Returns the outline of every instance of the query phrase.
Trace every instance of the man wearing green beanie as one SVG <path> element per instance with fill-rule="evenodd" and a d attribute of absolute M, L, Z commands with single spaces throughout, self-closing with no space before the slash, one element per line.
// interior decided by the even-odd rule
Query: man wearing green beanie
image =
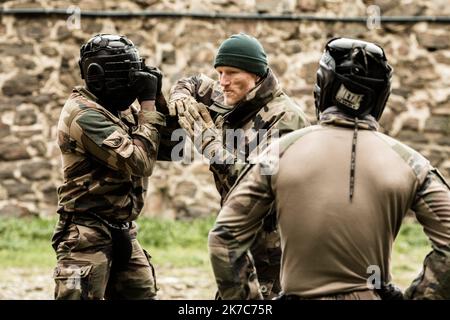
<path fill-rule="evenodd" d="M 223 42 L 220 47 L 216 56 L 214 66 L 216 68 L 220 66 L 228 66 L 240 69 L 256 75 L 260 77 L 264 77 L 268 70 L 267 56 L 261 44 L 254 38 L 242 33 L 240 34 L 231 36 L 231 37 Z"/>
<path fill-rule="evenodd" d="M 168 107 L 171 116 L 178 116 L 179 125 L 185 129 L 197 150 L 208 159 L 222 203 L 240 174 L 248 167 L 254 165 L 253 159 L 271 142 L 280 136 L 309 125 L 304 112 L 283 91 L 275 75 L 269 67 L 265 50 L 256 38 L 243 33 L 231 36 L 220 45 L 214 63 L 219 79 L 215 81 L 203 74 L 181 79 L 172 87 Z M 259 232 L 245 261 L 242 261 L 240 270 L 233 270 L 238 278 L 246 278 L 249 285 L 244 296 L 232 298 L 241 299 L 270 299 L 276 296 L 280 290 L 279 276 L 281 253 L 279 236 L 276 230 L 276 212 L 269 210 Z M 214 274 L 222 293 L 226 289 L 220 280 L 221 274 Z M 213 250 L 222 250 L 219 243 Z M 235 239 L 238 246 L 240 239 Z"/>

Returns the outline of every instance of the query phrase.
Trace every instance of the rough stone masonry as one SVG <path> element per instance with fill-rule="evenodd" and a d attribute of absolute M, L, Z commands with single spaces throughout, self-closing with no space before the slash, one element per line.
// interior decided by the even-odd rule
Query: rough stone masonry
<path fill-rule="evenodd" d="M 268 54 L 270 63 L 285 89 L 314 120 L 313 86 L 319 57 L 325 41 L 334 36 L 356 37 L 376 42 L 383 46 L 394 68 L 393 91 L 381 123 L 383 130 L 420 151 L 449 178 L 450 172 L 450 25 L 425 23 L 405 24 L 383 24 L 378 28 L 369 29 L 365 24 L 323 22 L 218 20 L 204 20 L 192 18 L 82 18 L 78 29 L 64 16 L 36 16 L 32 17 L 3 15 L 0 19 L 0 166 L 0 216 L 54 215 L 56 206 L 56 187 L 61 179 L 59 151 L 55 143 L 57 122 L 60 111 L 72 87 L 81 83 L 77 63 L 80 45 L 94 34 L 101 32 L 123 33 L 133 40 L 149 63 L 159 67 L 165 75 L 163 91 L 167 94 L 170 87 L 178 78 L 202 72 L 210 76 L 215 76 L 212 66 L 215 51 L 219 44 L 231 34 L 244 31 L 260 39 Z M 330 0 L 241 0 L 205 0 L 183 1 L 179 0 L 69 1 L 24 0 L 20 1 L 1 1 L 4 8 L 67 8 L 72 4 L 83 10 L 148 10 L 172 12 L 302 14 L 328 16 L 367 16 L 369 5 L 377 5 L 382 15 L 391 16 L 450 16 L 450 8 L 447 0 L 424 1 L 420 0 L 359 0 L 350 2 Z M 145 214 L 172 217 L 197 217 L 217 211 L 219 198 L 206 165 L 202 163 L 187 164 L 160 162 L 155 170 L 150 182 Z"/>

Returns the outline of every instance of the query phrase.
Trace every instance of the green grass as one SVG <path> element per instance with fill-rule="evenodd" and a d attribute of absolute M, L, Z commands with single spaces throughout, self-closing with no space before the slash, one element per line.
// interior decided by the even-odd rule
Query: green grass
<path fill-rule="evenodd" d="M 28 218 L 19 219 L 7 218 L 0 218 L 0 267 L 49 267 L 54 265 L 56 261 L 55 255 L 51 246 L 50 241 L 56 219 Z"/>
<path fill-rule="evenodd" d="M 153 257 L 153 262 L 157 265 L 180 267 L 198 267 L 209 268 L 209 260 L 207 252 L 207 239 L 208 233 L 214 222 L 215 217 L 211 217 L 187 221 L 178 221 L 158 219 L 149 219 L 147 218 L 138 220 L 139 228 L 139 240 L 143 246 Z"/>
<path fill-rule="evenodd" d="M 178 221 L 150 218 L 142 218 L 138 219 L 139 231 L 138 238 L 143 247 L 152 255 L 154 263 L 179 267 L 193 267 L 208 266 L 208 259 L 206 242 L 208 232 L 214 221 L 214 216 L 190 221 Z M 0 267 L 45 267 L 54 266 L 56 259 L 50 241 L 54 227 L 57 219 L 31 218 L 18 219 L 8 218 L 0 218 Z"/>
<path fill-rule="evenodd" d="M 204 269 L 210 269 L 206 243 L 208 232 L 214 221 L 214 217 L 188 221 L 178 221 L 149 218 L 142 218 L 138 219 L 139 231 L 139 239 L 142 245 L 152 256 L 154 265 L 165 267 L 194 267 Z M 13 219 L 0 218 L 0 268 L 11 267 L 29 268 L 28 267 L 46 268 L 55 266 L 55 255 L 50 245 L 50 240 L 56 220 L 39 218 Z M 422 227 L 411 219 L 406 219 L 394 245 L 391 267 L 394 282 L 405 289 L 421 269 L 423 259 L 430 249 L 428 241 L 422 231 Z"/>
<path fill-rule="evenodd" d="M 431 246 L 429 241 L 425 235 L 421 226 L 412 218 L 406 218 L 403 224 L 395 242 L 391 259 L 391 271 L 394 283 L 405 290 L 416 276 L 417 276 L 422 268 L 422 264 L 425 257 L 431 249 Z"/>

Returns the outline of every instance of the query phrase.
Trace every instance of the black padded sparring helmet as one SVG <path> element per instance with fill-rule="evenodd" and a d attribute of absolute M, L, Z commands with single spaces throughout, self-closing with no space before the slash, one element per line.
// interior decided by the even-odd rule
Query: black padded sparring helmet
<path fill-rule="evenodd" d="M 360 118 L 370 113 L 377 121 L 381 116 L 390 93 L 392 69 L 388 63 L 383 49 L 376 44 L 359 40 L 344 38 L 334 38 L 327 43 L 317 71 L 317 82 L 315 86 L 314 93 L 316 110 L 318 115 L 329 107 L 335 106 L 347 115 Z"/>
<path fill-rule="evenodd" d="M 90 39 L 87 43 L 81 46 L 79 65 L 81 73 L 81 77 L 85 80 L 87 88 L 99 99 L 101 104 L 110 109 L 123 110 L 129 107 L 137 97 L 136 91 L 133 87 L 133 82 L 130 76 L 131 71 L 143 69 L 145 64 L 143 59 L 141 59 L 138 51 L 132 42 L 124 36 L 108 34 L 98 34 Z"/>

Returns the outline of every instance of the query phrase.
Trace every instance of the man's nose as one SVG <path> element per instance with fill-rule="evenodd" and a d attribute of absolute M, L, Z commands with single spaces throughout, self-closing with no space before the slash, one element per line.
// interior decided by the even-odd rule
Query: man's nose
<path fill-rule="evenodd" d="M 220 85 L 222 86 L 226 86 L 230 84 L 230 82 L 229 77 L 225 75 L 221 75 L 220 78 Z"/>

